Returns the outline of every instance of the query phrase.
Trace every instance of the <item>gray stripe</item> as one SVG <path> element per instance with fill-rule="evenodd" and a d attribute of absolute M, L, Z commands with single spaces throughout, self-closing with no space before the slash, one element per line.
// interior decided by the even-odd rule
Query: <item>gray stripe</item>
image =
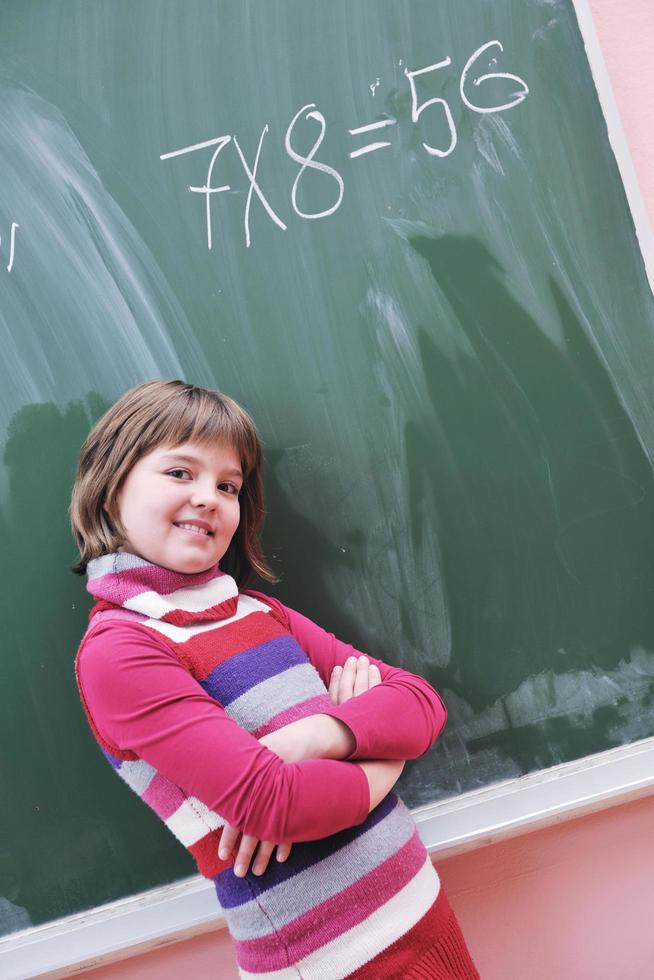
<path fill-rule="evenodd" d="M 396 807 L 380 822 L 328 857 L 293 876 L 249 902 L 236 908 L 223 910 L 233 937 L 238 940 L 247 940 L 273 934 L 273 929 L 280 928 L 339 893 L 377 867 L 394 854 L 411 838 L 416 829 L 415 823 L 405 804 L 399 798 Z"/>
<path fill-rule="evenodd" d="M 134 791 L 140 796 L 144 794 L 157 773 L 156 769 L 142 759 L 136 760 L 124 760 L 117 772 Z"/>
<path fill-rule="evenodd" d="M 326 689 L 318 673 L 311 663 L 307 662 L 290 668 L 257 684 L 224 708 L 227 714 L 238 722 L 242 727 L 251 732 L 268 722 L 277 714 L 314 696 L 326 693 Z"/>
<path fill-rule="evenodd" d="M 90 561 L 87 566 L 87 578 L 91 580 L 102 576 L 145 566 L 152 564 L 138 556 L 127 553 L 115 553 L 107 555 L 101 556 Z"/>

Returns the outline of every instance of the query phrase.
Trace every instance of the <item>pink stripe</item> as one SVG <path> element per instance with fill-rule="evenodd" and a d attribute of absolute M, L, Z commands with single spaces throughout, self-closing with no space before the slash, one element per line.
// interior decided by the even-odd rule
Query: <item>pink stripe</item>
<path fill-rule="evenodd" d="M 119 574 L 110 573 L 89 581 L 89 590 L 93 594 L 120 603 L 134 596 L 153 590 L 155 583 L 148 582 L 147 586 L 143 581 L 138 581 L 130 577 Z"/>
<path fill-rule="evenodd" d="M 106 574 L 89 580 L 87 587 L 91 594 L 121 604 L 139 594 L 153 591 L 164 597 L 181 589 L 205 584 L 224 575 L 219 569 L 212 568 L 203 573 L 186 577 L 180 573 L 176 573 L 162 567 L 151 565 L 141 568 L 130 569 L 128 575 L 123 572 Z"/>
<path fill-rule="evenodd" d="M 176 812 L 185 801 L 185 794 L 173 783 L 158 772 L 151 781 L 141 798 L 164 820 Z"/>
<path fill-rule="evenodd" d="M 275 948 L 271 949 L 270 936 L 235 942 L 238 966 L 255 974 L 287 967 L 291 963 L 296 963 L 325 944 L 341 936 L 381 907 L 413 879 L 425 863 L 425 849 L 417 830 L 401 849 L 375 869 L 338 894 L 302 914 L 283 927 L 275 931 Z"/>
<path fill-rule="evenodd" d="M 113 619 L 132 620 L 142 621 L 149 618 L 143 614 L 130 610 L 119 608 L 114 609 L 105 609 L 94 614 L 91 621 L 93 625 L 107 618 Z"/>
<path fill-rule="evenodd" d="M 264 735 L 276 730 L 298 719 L 319 713 L 323 710 L 334 707 L 329 694 L 321 694 L 294 705 L 272 717 L 268 722 L 258 728 L 252 733 L 255 738 L 260 738 Z"/>

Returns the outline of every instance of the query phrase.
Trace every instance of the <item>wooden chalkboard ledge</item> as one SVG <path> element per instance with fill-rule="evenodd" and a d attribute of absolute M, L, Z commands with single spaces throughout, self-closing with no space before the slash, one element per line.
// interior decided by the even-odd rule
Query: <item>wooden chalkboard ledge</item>
<path fill-rule="evenodd" d="M 412 810 L 422 839 L 431 855 L 438 857 L 450 856 L 539 828 L 613 806 L 654 792 L 654 737 L 634 743 Z M 214 887 L 209 881 L 196 876 L 32 929 L 14 933 L 0 940 L 0 972 L 4 980 L 21 980 L 34 977 L 63 978 L 207 932 L 225 928 L 225 922 L 217 908 Z"/>

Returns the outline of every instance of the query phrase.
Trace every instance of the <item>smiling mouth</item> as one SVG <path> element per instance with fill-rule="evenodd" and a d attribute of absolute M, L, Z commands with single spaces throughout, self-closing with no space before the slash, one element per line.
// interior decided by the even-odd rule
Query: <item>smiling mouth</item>
<path fill-rule="evenodd" d="M 191 532 L 201 536 L 212 537 L 213 533 L 203 528 L 201 528 L 195 525 L 184 523 L 174 523 L 176 527 L 182 530 Z"/>

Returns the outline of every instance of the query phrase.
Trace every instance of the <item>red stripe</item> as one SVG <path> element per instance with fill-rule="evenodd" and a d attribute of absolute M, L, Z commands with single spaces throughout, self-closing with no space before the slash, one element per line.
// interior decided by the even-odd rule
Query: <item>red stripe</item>
<path fill-rule="evenodd" d="M 232 856 L 225 862 L 218 857 L 218 847 L 222 829 L 218 830 L 212 831 L 206 835 L 194 844 L 188 846 L 189 851 L 197 863 L 199 873 L 208 878 L 213 878 L 235 863 Z"/>
<path fill-rule="evenodd" d="M 96 613 L 112 609 L 122 609 L 122 606 L 117 605 L 106 600 L 97 600 L 90 610 L 88 616 L 90 621 Z"/>
<path fill-rule="evenodd" d="M 347 980 L 377 980 L 381 977 L 389 978 L 403 978 L 408 976 L 408 972 L 430 948 L 438 944 L 450 932 L 449 927 L 453 914 L 442 885 L 437 898 L 422 918 L 399 939 L 353 973 L 347 975 Z M 441 974 L 445 979 L 449 974 Z"/>
<path fill-rule="evenodd" d="M 211 620 L 228 619 L 236 613 L 238 605 L 238 595 L 232 597 L 201 611 L 192 611 L 181 609 L 175 609 L 168 613 L 160 617 L 160 621 L 168 623 L 177 626 L 184 626 L 191 623 Z"/>
<path fill-rule="evenodd" d="M 267 613 L 257 611 L 234 622 L 212 630 L 196 634 L 186 642 L 176 643 L 166 638 L 183 664 L 197 680 L 204 680 L 219 664 L 244 651 L 283 635 L 288 635 L 288 631 Z"/>

